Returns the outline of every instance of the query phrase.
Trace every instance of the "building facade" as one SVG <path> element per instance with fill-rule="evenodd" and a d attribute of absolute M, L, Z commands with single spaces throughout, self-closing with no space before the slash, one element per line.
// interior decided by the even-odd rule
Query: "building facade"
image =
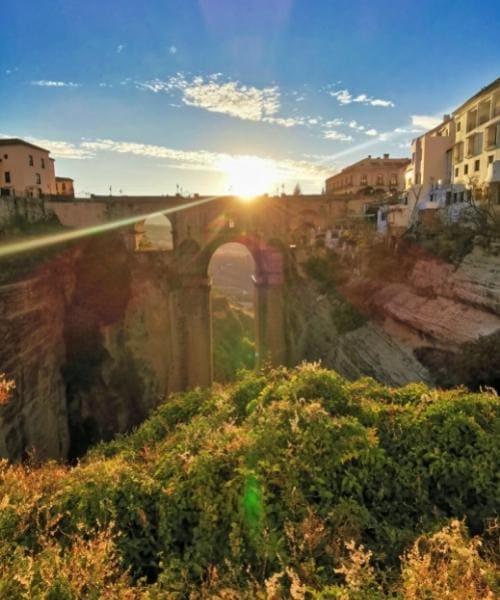
<path fill-rule="evenodd" d="M 451 115 L 444 115 L 443 120 L 440 124 L 412 141 L 412 159 L 406 170 L 405 177 L 405 185 L 404 202 L 412 212 L 416 205 L 419 211 L 432 211 L 451 202 L 452 186 L 453 150 L 455 138 L 455 123 Z"/>
<path fill-rule="evenodd" d="M 56 183 L 54 165 L 54 160 L 50 158 L 49 151 L 23 140 L 14 138 L 0 139 L 0 194 L 33 197 L 40 197 L 44 195 L 56 194 Z"/>
<path fill-rule="evenodd" d="M 382 233 L 401 234 L 415 221 L 425 221 L 445 214 L 447 219 L 454 221 L 461 219 L 471 200 L 478 203 L 486 202 L 495 210 L 500 211 L 500 77 L 465 102 L 450 115 L 445 115 L 441 124 L 412 141 L 412 160 L 405 173 L 405 191 L 399 204 L 382 206 L 378 215 L 378 230 Z"/>
<path fill-rule="evenodd" d="M 56 187 L 56 192 L 58 196 L 63 196 L 74 197 L 74 179 L 67 177 L 61 177 L 57 176 L 55 179 Z"/>
<path fill-rule="evenodd" d="M 364 193 L 369 189 L 381 193 L 393 193 L 404 189 L 404 172 L 410 161 L 406 158 L 390 158 L 388 153 L 381 157 L 374 158 L 370 156 L 343 169 L 338 173 L 328 178 L 325 183 L 326 194 L 333 196 L 343 196 Z"/>
<path fill-rule="evenodd" d="M 453 201 L 458 202 L 464 201 L 473 196 L 478 200 L 484 199 L 496 206 L 500 206 L 500 77 L 484 88 L 454 111 L 453 116 L 456 131 L 453 160 Z"/>

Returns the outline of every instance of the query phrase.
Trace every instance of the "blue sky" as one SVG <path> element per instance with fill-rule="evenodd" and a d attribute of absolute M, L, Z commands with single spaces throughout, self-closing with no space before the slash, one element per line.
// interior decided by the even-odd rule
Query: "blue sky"
<path fill-rule="evenodd" d="M 114 193 L 174 193 L 178 184 L 185 192 L 220 193 L 237 190 L 239 178 L 258 179 L 270 193 L 283 184 L 289 192 L 297 180 L 305 191 L 320 192 L 324 176 L 368 154 L 409 155 L 408 141 L 500 74 L 500 3 L 496 0 L 469 1 L 427 0 L 202 0 L 3 0 L 0 24 L 0 135 L 26 137 L 51 149 L 58 174 L 74 177 L 78 193 L 106 193 L 111 185 Z"/>

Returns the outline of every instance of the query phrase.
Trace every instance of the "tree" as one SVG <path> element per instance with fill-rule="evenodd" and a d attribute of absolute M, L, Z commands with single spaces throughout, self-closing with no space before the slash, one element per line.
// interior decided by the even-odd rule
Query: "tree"
<path fill-rule="evenodd" d="M 294 196 L 298 196 L 302 194 L 300 184 L 297 182 L 294 188 L 293 194 Z"/>
<path fill-rule="evenodd" d="M 469 176 L 468 181 L 468 192 L 465 199 L 467 205 L 465 217 L 472 225 L 476 232 L 484 237 L 488 243 L 494 238 L 500 236 L 500 215 L 495 209 L 492 204 L 491 190 L 488 185 L 481 185 L 477 177 L 473 176 Z"/>

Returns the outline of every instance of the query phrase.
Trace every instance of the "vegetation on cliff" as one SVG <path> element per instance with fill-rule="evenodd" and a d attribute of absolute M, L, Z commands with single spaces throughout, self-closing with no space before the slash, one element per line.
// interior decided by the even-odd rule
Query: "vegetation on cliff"
<path fill-rule="evenodd" d="M 0 485 L 0 598 L 7 598 L 332 598 L 373 599 L 382 598 L 492 598 L 500 592 L 498 535 L 500 439 L 500 400 L 494 393 L 471 393 L 463 389 L 436 391 L 421 384 L 389 389 L 368 378 L 351 383 L 317 365 L 304 365 L 292 370 L 280 369 L 257 373 L 243 372 L 236 383 L 209 391 L 196 390 L 171 397 L 134 433 L 93 449 L 75 468 L 56 464 L 12 466 L 2 462 Z"/>
<path fill-rule="evenodd" d="M 219 382 L 228 382 L 235 379 L 239 370 L 244 369 L 253 369 L 255 362 L 254 325 L 254 318 L 244 311 L 233 304 L 223 296 L 215 295 L 212 299 L 212 314 L 214 361 L 214 379 Z"/>

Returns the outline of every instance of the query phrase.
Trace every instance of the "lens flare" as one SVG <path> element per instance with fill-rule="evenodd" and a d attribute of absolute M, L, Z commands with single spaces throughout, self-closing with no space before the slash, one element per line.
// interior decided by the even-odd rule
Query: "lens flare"
<path fill-rule="evenodd" d="M 117 229 L 129 226 L 153 217 L 170 214 L 198 206 L 210 202 L 219 198 L 219 196 L 213 196 L 177 206 L 145 214 L 131 216 L 117 221 L 113 221 L 90 227 L 49 235 L 39 237 L 10 243 L 0 246 L 0 258 L 31 251 L 68 242 L 89 236 L 96 235 Z"/>

